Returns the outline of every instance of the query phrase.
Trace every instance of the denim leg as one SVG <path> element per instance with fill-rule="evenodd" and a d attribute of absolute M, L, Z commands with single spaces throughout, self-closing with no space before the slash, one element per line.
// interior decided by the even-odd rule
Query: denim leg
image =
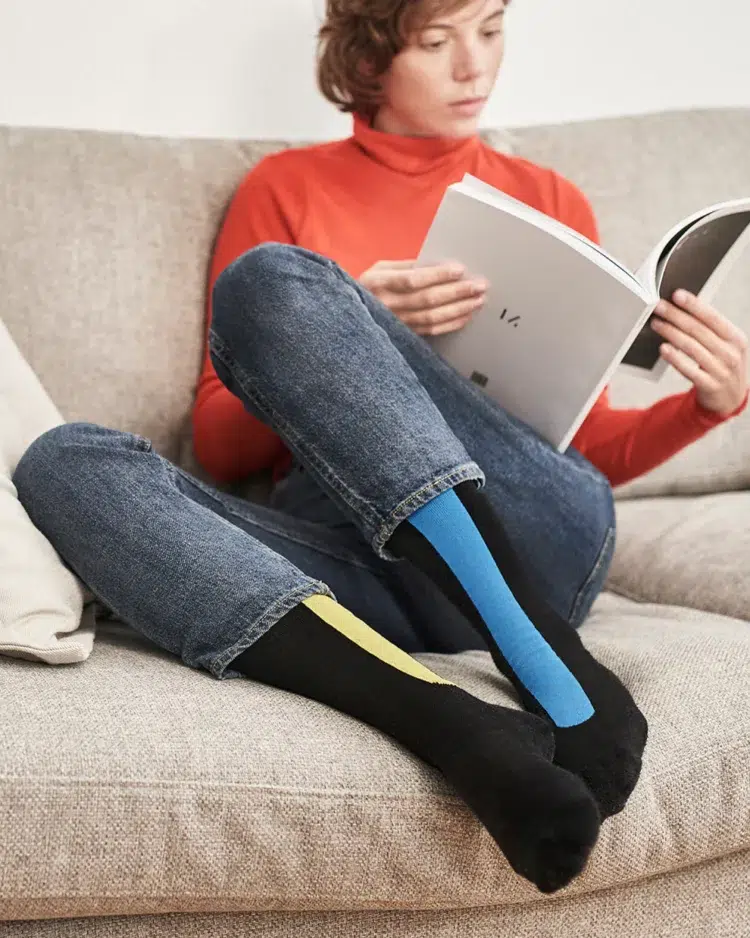
<path fill-rule="evenodd" d="M 195 479 L 153 452 L 147 438 L 78 422 L 50 430 L 31 445 L 18 464 L 13 479 L 24 508 L 64 560 L 106 607 L 161 647 L 181 657 L 188 666 L 206 669 L 219 679 L 242 676 L 226 666 L 299 602 L 315 593 L 333 595 L 327 583 L 329 577 L 345 585 L 373 610 L 370 624 L 410 653 L 426 650 L 377 568 L 384 565 L 355 532 L 337 532 L 228 496 Z"/>
<path fill-rule="evenodd" d="M 371 625 L 387 617 L 386 625 L 374 626 L 387 637 L 396 634 L 391 640 L 405 650 L 449 654 L 470 650 L 486 650 L 487 646 L 483 638 L 425 574 L 406 560 L 384 561 L 376 556 L 362 534 L 304 468 L 296 462 L 289 474 L 273 488 L 269 503 L 272 508 L 286 515 L 327 528 L 339 536 L 345 536 L 350 547 L 370 555 L 372 562 L 378 564 L 378 576 L 388 594 L 388 603 L 380 596 L 375 604 L 372 590 L 365 590 L 344 570 L 328 571 L 325 580 L 336 594 L 338 601 Z M 402 643 L 406 640 L 411 642 L 408 648 Z M 394 614 L 394 604 L 398 609 L 398 615 Z M 241 501 L 238 510 L 242 512 Z M 340 573 L 343 577 L 334 579 Z"/>
<path fill-rule="evenodd" d="M 369 292 L 352 280 L 352 285 L 372 318 L 400 352 L 457 437 L 486 475 L 484 490 L 506 530 L 529 577 L 556 612 L 576 628 L 582 624 L 604 584 L 614 554 L 616 535 L 615 503 L 609 480 L 572 446 L 563 454 L 526 424 L 510 415 L 472 382 L 462 376 L 429 346 L 428 342 L 413 333 Z"/>
<path fill-rule="evenodd" d="M 352 284 L 335 263 L 314 253 L 288 245 L 266 244 L 248 251 L 223 270 L 214 286 L 210 348 L 212 360 L 220 379 L 249 409 L 278 433 L 299 460 L 362 532 L 378 556 L 394 560 L 384 546 L 399 523 L 434 497 L 468 479 L 483 481 L 484 477 L 393 343 L 367 312 Z"/>
<path fill-rule="evenodd" d="M 268 244 L 243 254 L 219 276 L 214 291 L 214 319 L 210 338 L 213 362 L 223 382 L 257 415 L 277 431 L 316 483 L 359 528 L 380 556 L 390 559 L 383 546 L 398 523 L 431 498 L 468 477 L 487 482 L 486 490 L 533 582 L 557 612 L 576 627 L 582 622 L 603 584 L 613 554 L 615 535 L 614 505 L 609 482 L 572 447 L 563 456 L 522 421 L 516 420 L 457 372 L 375 298 L 328 259 L 297 247 Z"/>

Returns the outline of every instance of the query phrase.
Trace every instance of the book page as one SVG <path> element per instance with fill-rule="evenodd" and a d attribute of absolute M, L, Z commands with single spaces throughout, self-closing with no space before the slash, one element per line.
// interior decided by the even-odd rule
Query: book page
<path fill-rule="evenodd" d="M 493 200 L 457 185 L 448 187 L 419 255 L 420 265 L 452 260 L 463 263 L 471 274 L 483 276 L 491 283 L 482 307 L 462 329 L 428 339 L 433 348 L 456 369 L 507 410 L 563 451 L 592 402 L 592 395 L 617 363 L 650 311 L 642 284 L 613 265 L 603 264 L 583 251 L 576 238 L 561 237 L 522 214 L 498 208 Z"/>
<path fill-rule="evenodd" d="M 657 296 L 670 300 L 676 289 L 682 288 L 710 302 L 708 291 L 715 292 L 719 285 L 719 278 L 727 273 L 740 250 L 750 238 L 750 199 L 746 208 L 723 209 L 703 215 L 690 226 L 676 233 L 666 244 L 656 265 L 655 282 Z M 651 330 L 651 315 L 624 358 L 622 364 L 649 371 L 660 365 L 663 360 L 658 351 L 665 338 Z M 665 370 L 660 366 L 659 375 Z"/>
<path fill-rule="evenodd" d="M 750 196 L 717 203 L 704 207 L 698 211 L 682 219 L 669 230 L 650 251 L 636 272 L 636 276 L 648 291 L 650 298 L 655 300 L 659 298 L 657 272 L 663 259 L 668 255 L 684 234 L 698 224 L 703 222 L 712 216 L 740 213 L 750 211 Z"/>
<path fill-rule="evenodd" d="M 713 215 L 699 222 L 681 237 L 675 246 L 661 259 L 657 268 L 657 285 L 660 298 L 670 298 L 676 289 L 683 288 L 697 296 L 703 291 L 712 275 L 731 248 L 750 224 L 750 208 L 744 212 L 722 215 Z"/>
<path fill-rule="evenodd" d="M 636 275 L 600 246 L 569 226 L 480 180 L 466 172 L 460 185 L 466 187 L 465 191 L 472 191 L 481 196 L 500 201 L 499 207 L 523 217 L 561 237 L 569 243 L 582 245 L 587 255 L 598 261 L 599 257 L 615 265 L 628 277 L 639 281 Z"/>

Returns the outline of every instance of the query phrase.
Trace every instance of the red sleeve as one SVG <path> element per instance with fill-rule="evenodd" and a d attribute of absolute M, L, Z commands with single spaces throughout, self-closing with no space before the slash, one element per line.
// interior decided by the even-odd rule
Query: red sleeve
<path fill-rule="evenodd" d="M 696 390 L 693 386 L 688 391 L 665 398 L 646 408 L 616 409 L 610 406 L 608 388 L 598 398 L 573 440 L 572 445 L 606 476 L 612 486 L 621 485 L 652 470 L 701 437 L 714 427 L 742 412 L 748 404 L 748 395 L 737 410 L 727 415 L 720 415 L 702 408 L 697 399 Z M 571 182 L 555 173 L 556 218 L 595 242 L 600 243 L 598 228 L 591 206 L 584 194 Z"/>
<path fill-rule="evenodd" d="M 280 438 L 262 422 L 246 411 L 241 401 L 224 386 L 216 374 L 208 352 L 207 337 L 212 315 L 212 293 L 215 282 L 222 270 L 243 253 L 266 240 L 294 244 L 292 226 L 273 184 L 273 158 L 266 157 L 246 175 L 235 192 L 223 219 L 211 260 L 207 297 L 206 340 L 203 363 L 192 414 L 194 450 L 198 461 L 219 483 L 228 483 L 273 466 L 284 456 L 286 450 Z"/>

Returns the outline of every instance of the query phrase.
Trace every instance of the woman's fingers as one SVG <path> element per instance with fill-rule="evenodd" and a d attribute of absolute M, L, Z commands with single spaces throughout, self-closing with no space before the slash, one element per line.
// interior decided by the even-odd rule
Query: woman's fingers
<path fill-rule="evenodd" d="M 481 296 L 462 300 L 433 309 L 421 310 L 415 312 L 399 314 L 399 318 L 414 331 L 421 335 L 438 335 L 461 328 L 483 304 L 485 298 Z"/>
<path fill-rule="evenodd" d="M 462 328 L 483 304 L 489 287 L 488 281 L 481 277 L 470 279 L 464 266 L 457 262 L 448 262 L 419 268 L 413 260 L 400 261 L 379 261 L 360 276 L 360 283 L 410 328 L 419 335 L 438 335 Z"/>
<path fill-rule="evenodd" d="M 454 262 L 426 267 L 415 267 L 399 270 L 395 269 L 389 270 L 389 279 L 385 286 L 389 292 L 413 296 L 441 285 L 454 283 L 461 280 L 467 272 L 463 266 Z"/>
<path fill-rule="evenodd" d="M 478 298 L 484 298 L 487 288 L 486 282 L 479 280 L 464 280 L 456 282 L 451 282 L 435 285 L 410 293 L 391 297 L 389 305 L 392 310 L 398 314 L 404 313 L 425 314 L 436 313 L 458 303 Z M 435 321 L 428 318 L 424 321 Z"/>
<path fill-rule="evenodd" d="M 722 358 L 690 334 L 666 321 L 655 320 L 652 324 L 652 329 L 667 340 L 671 346 L 691 359 L 705 372 L 722 381 L 726 380 L 729 370 Z"/>
<path fill-rule="evenodd" d="M 414 329 L 417 334 L 427 336 L 437 336 L 460 330 L 466 326 L 472 318 L 470 314 L 457 319 L 453 319 L 427 328 L 426 330 L 422 330 L 418 327 Z"/>
<path fill-rule="evenodd" d="M 426 267 L 416 267 L 414 261 L 404 261 L 398 262 L 382 261 L 377 263 L 360 277 L 360 282 L 383 302 L 397 297 L 406 296 L 443 284 L 459 281 L 466 272 L 464 266 L 457 263 L 448 263 Z M 390 306 L 390 301 L 385 304 Z"/>

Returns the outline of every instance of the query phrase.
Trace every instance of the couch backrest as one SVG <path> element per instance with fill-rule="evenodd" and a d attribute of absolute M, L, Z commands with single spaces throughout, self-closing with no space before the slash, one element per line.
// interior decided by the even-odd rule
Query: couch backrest
<path fill-rule="evenodd" d="M 89 131 L 0 127 L 0 315 L 66 420 L 88 420 L 150 436 L 159 452 L 178 460 L 202 355 L 205 292 L 209 261 L 220 218 L 233 191 L 248 168 L 264 154 L 280 147 L 278 143 L 169 139 Z"/>
<path fill-rule="evenodd" d="M 66 419 L 84 419 L 148 435 L 162 454 L 188 464 L 189 414 L 202 354 L 207 268 L 221 217 L 239 180 L 260 157 L 288 143 L 175 139 L 90 131 L 0 127 L 0 314 Z M 581 186 L 595 206 L 605 246 L 634 269 L 655 240 L 680 217 L 713 201 L 750 194 L 750 110 L 712 110 L 649 115 L 509 131 L 518 154 L 555 168 Z M 698 491 L 741 487 L 750 483 L 750 416 L 714 432 L 661 469 L 619 491 L 625 495 L 656 491 Z M 750 257 L 716 301 L 720 308 L 750 331 Z M 687 385 L 676 374 L 655 387 L 620 376 L 613 384 L 613 402 L 619 406 L 641 404 Z M 507 149 L 507 134 L 492 140 Z"/>
<path fill-rule="evenodd" d="M 191 453 L 189 416 L 203 352 L 206 284 L 211 254 L 222 216 L 240 179 L 261 157 L 284 147 L 305 145 L 280 141 L 192 140 L 94 131 L 0 126 L 0 316 L 67 421 L 86 420 L 150 436 L 158 452 L 202 475 Z M 507 135 L 501 132 L 486 136 L 498 149 L 507 149 Z"/>

